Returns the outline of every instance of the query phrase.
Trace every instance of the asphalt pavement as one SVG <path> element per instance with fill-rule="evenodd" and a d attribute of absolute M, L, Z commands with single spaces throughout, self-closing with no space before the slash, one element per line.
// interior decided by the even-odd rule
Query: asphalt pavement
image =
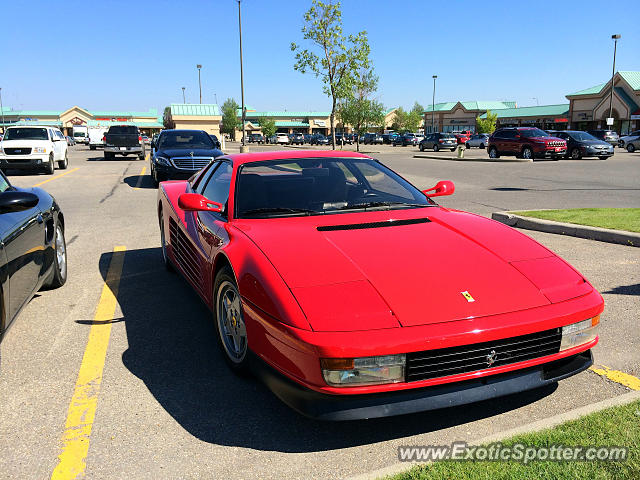
<path fill-rule="evenodd" d="M 0 345 L 0 478 L 50 478 L 57 466 L 70 432 L 70 402 L 77 392 L 78 377 L 92 327 L 109 323 L 111 330 L 99 382 L 90 393 L 97 399 L 82 419 L 84 446 L 88 445 L 85 472 L 90 479 L 137 478 L 141 479 L 176 478 L 342 478 L 374 470 L 396 462 L 397 446 L 469 441 L 628 392 L 625 386 L 588 370 L 553 387 L 467 406 L 400 417 L 343 423 L 321 423 L 304 418 L 289 409 L 256 379 L 235 377 L 227 368 L 217 347 L 211 314 L 183 279 L 163 270 L 156 213 L 156 190 L 152 185 L 148 162 L 125 158 L 105 162 L 101 153 L 80 145 L 71 148 L 69 173 L 57 169 L 54 176 L 10 173 L 9 178 L 17 186 L 26 187 L 47 181 L 42 187 L 54 195 L 66 213 L 69 279 L 62 289 L 40 292 L 19 315 Z M 415 147 L 364 147 L 367 151 L 423 189 L 445 178 L 456 183 L 455 195 L 439 199 L 442 205 L 488 216 L 498 210 L 586 207 L 640 207 L 640 155 L 618 151 L 612 159 L 548 162 L 480 162 L 487 152 L 471 151 L 466 161 L 413 158 Z M 640 249 L 563 236 L 524 231 L 565 258 L 593 282 L 605 297 L 600 343 L 594 350 L 596 364 L 640 377 L 640 332 L 637 327 L 640 308 Z M 101 320 L 96 312 L 103 306 L 105 281 L 117 247 L 125 248 L 114 313 Z M 229 144 L 227 151 L 237 151 L 237 144 Z M 275 149 L 264 145 L 253 150 Z"/>

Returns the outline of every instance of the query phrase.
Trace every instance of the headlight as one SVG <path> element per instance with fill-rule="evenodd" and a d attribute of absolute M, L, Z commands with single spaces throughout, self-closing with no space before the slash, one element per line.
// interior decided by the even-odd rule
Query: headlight
<path fill-rule="evenodd" d="M 567 325 L 562 327 L 562 337 L 560 351 L 588 343 L 594 340 L 597 336 L 600 314 L 590 319 Z"/>
<path fill-rule="evenodd" d="M 170 164 L 169 160 L 167 158 L 159 156 L 156 157 L 156 162 L 162 165 L 169 166 Z"/>
<path fill-rule="evenodd" d="M 333 386 L 346 386 L 383 384 L 403 382 L 406 360 L 406 355 L 402 354 L 390 355 L 355 358 L 325 358 L 320 360 L 323 376 L 328 385 Z"/>
<path fill-rule="evenodd" d="M 47 151 L 46 147 L 35 147 L 32 149 L 32 153 L 47 153 Z"/>

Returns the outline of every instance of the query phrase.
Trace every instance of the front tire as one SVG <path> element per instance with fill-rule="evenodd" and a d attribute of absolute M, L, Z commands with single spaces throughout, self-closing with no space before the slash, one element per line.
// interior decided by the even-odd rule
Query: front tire
<path fill-rule="evenodd" d="M 573 148 L 570 153 L 570 158 L 576 160 L 578 160 L 582 158 L 579 148 Z"/>
<path fill-rule="evenodd" d="M 49 157 L 49 162 L 45 166 L 45 173 L 50 174 L 50 175 L 54 173 L 55 169 L 55 165 L 53 153 L 51 153 Z"/>
<path fill-rule="evenodd" d="M 438 144 L 434 144 L 433 149 L 434 152 L 438 152 L 439 150 L 439 146 Z"/>
<path fill-rule="evenodd" d="M 62 225 L 58 223 L 56 228 L 53 246 L 54 246 L 53 270 L 50 277 L 43 285 L 44 288 L 52 289 L 61 287 L 66 283 L 67 277 L 67 265 L 66 242 Z"/>
<path fill-rule="evenodd" d="M 224 267 L 217 274 L 214 285 L 214 316 L 218 333 L 218 339 L 226 362 L 233 371 L 238 374 L 246 374 L 249 369 L 247 332 L 244 320 L 240 296 L 232 271 L 228 267 Z"/>
<path fill-rule="evenodd" d="M 163 260 L 164 265 L 166 270 L 171 273 L 175 272 L 175 269 L 169 258 L 167 254 L 166 247 L 166 238 L 164 228 L 164 220 L 162 215 L 162 211 L 160 211 L 159 220 L 160 233 L 161 241 L 161 249 Z"/>
<path fill-rule="evenodd" d="M 479 147 L 481 149 L 485 149 L 485 146 L 482 142 Z"/>
<path fill-rule="evenodd" d="M 631 143 L 627 145 L 626 149 L 629 153 L 633 153 L 635 151 L 635 147 L 633 143 L 632 145 Z"/>
<path fill-rule="evenodd" d="M 522 151 L 522 158 L 527 159 L 533 159 L 534 156 L 533 151 L 530 147 L 524 147 Z"/>
<path fill-rule="evenodd" d="M 419 145 L 419 150 L 422 152 L 424 152 L 424 145 L 422 144 Z"/>

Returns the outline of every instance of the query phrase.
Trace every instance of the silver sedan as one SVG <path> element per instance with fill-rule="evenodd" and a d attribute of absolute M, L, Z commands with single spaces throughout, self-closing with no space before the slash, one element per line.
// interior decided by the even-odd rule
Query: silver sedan
<path fill-rule="evenodd" d="M 482 134 L 475 134 L 471 136 L 469 140 L 465 144 L 467 148 L 476 147 L 484 149 L 488 143 L 489 134 L 484 133 Z"/>

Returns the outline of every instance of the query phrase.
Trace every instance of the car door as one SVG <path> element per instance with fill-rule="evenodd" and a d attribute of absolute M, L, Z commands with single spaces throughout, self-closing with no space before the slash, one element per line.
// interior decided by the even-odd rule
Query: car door
<path fill-rule="evenodd" d="M 203 184 L 200 193 L 210 201 L 225 205 L 225 210 L 221 213 L 202 211 L 196 212 L 196 226 L 200 243 L 208 252 L 208 257 L 203 265 L 204 268 L 210 268 L 211 263 L 208 259 L 215 258 L 217 251 L 223 246 L 224 226 L 227 221 L 227 207 L 230 191 L 231 183 L 231 179 L 233 168 L 230 162 L 226 161 L 221 161 L 217 167 L 212 172 Z M 205 292 L 211 292 L 213 287 L 211 283 L 213 275 L 208 269 L 203 279 L 207 289 Z"/>
<path fill-rule="evenodd" d="M 4 292 L 9 304 L 5 306 L 6 318 L 10 321 L 31 297 L 39 282 L 43 267 L 44 257 L 45 229 L 43 218 L 38 205 L 33 208 L 17 212 L 0 212 L 0 247 L 3 251 L 0 255 L 6 258 L 6 267 L 5 271 L 8 283 L 8 292 Z M 12 188 L 4 175 L 0 173 L 0 196 Z"/>

